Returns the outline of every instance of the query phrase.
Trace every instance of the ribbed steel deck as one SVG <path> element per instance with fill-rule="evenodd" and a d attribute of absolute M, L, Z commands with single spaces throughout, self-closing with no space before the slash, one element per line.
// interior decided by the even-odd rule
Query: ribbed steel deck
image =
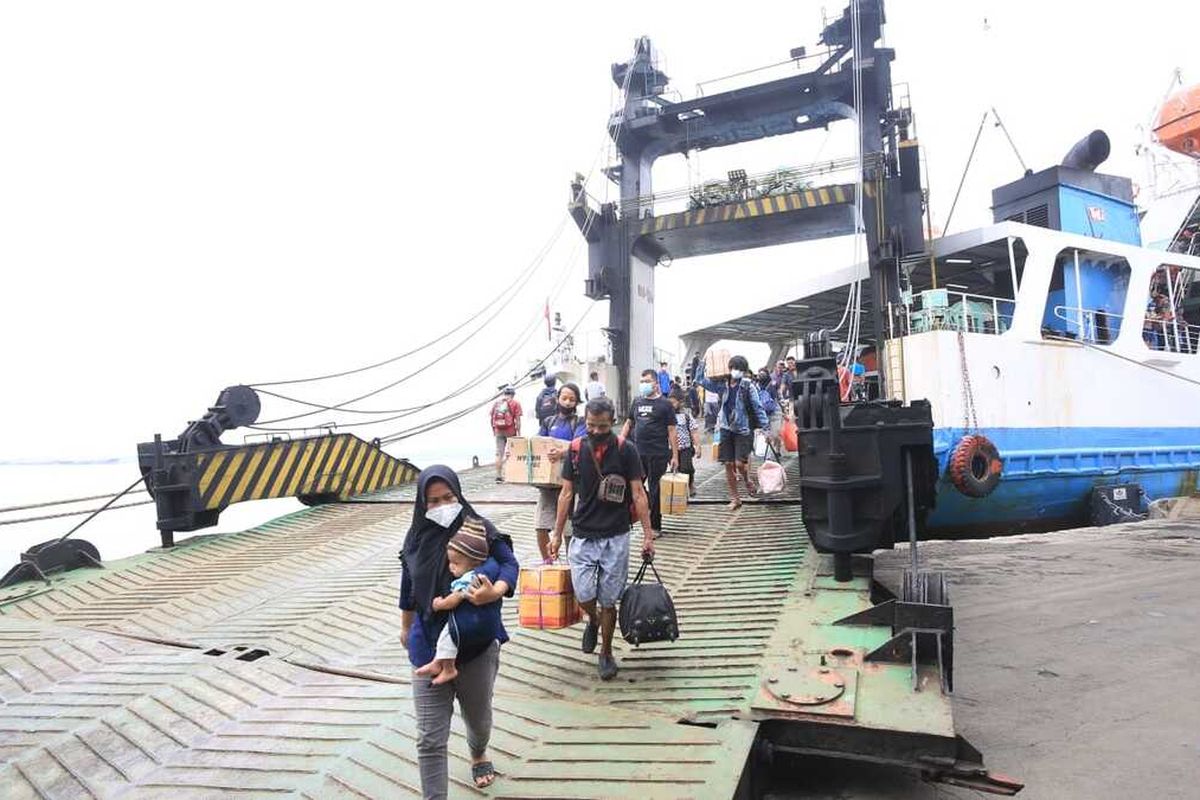
<path fill-rule="evenodd" d="M 419 796 L 407 657 L 398 640 L 397 552 L 411 515 L 403 490 L 391 490 L 366 502 L 307 509 L 241 534 L 199 537 L 169 552 L 154 552 L 57 578 L 51 586 L 29 582 L 0 593 L 0 797 L 396 797 Z M 618 651 L 623 672 L 612 684 L 596 680 L 594 658 L 578 652 L 579 629 L 541 632 L 518 629 L 511 601 L 504 612 L 513 639 L 502 651 L 492 752 L 501 777 L 486 794 L 469 785 L 465 739 L 457 726 L 452 741 L 452 795 L 503 797 L 730 797 L 735 791 L 762 715 L 779 717 L 761 697 L 765 671 L 831 646 L 817 617 L 850 613 L 870 604 L 861 581 L 839 592 L 813 593 L 820 582 L 795 505 L 746 506 L 734 514 L 717 505 L 696 505 L 684 517 L 668 518 L 656 565 L 672 589 L 682 624 L 679 642 Z M 519 556 L 533 551 L 532 511 L 530 488 L 496 485 L 487 468 L 465 474 L 467 496 L 517 543 Z M 950 724 L 948 703 L 928 693 L 910 701 L 904 715 L 884 714 L 883 724 L 944 735 Z M 705 464 L 700 489 L 711 500 L 723 496 L 723 478 Z M 855 651 L 887 640 L 888 630 L 854 629 Z M 855 715 L 853 686 L 847 697 L 825 710 L 849 722 Z M 870 679 L 904 686 L 909 673 L 875 669 Z M 859 700 L 859 715 L 879 712 Z"/>

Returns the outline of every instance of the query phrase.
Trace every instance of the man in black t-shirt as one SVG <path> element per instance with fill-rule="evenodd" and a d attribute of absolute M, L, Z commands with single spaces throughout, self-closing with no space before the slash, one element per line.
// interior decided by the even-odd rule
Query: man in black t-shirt
<path fill-rule="evenodd" d="M 573 442 L 563 463 L 562 478 L 556 520 L 549 547 L 552 556 L 557 559 L 567 518 L 571 516 L 573 532 L 567 555 L 576 599 L 588 618 L 582 637 L 583 653 L 595 653 L 598 633 L 602 639 L 598 667 L 600 678 L 607 681 L 616 676 L 618 667 L 612 654 L 612 642 L 616 621 L 616 606 L 627 581 L 632 516 L 641 523 L 643 531 L 642 554 L 647 561 L 654 556 L 653 532 L 650 523 L 646 494 L 641 483 L 642 469 L 637 447 L 613 435 L 612 428 L 615 411 L 609 398 L 590 399 L 585 410 L 586 436 Z"/>
<path fill-rule="evenodd" d="M 632 402 L 629 416 L 623 427 L 622 436 L 635 443 L 641 458 L 649 499 L 651 522 L 656 537 L 662 534 L 662 517 L 660 503 L 660 482 L 667 469 L 675 470 L 678 466 L 678 446 L 675 423 L 675 410 L 661 392 L 657 373 L 648 369 L 642 372 L 639 385 L 639 397 Z"/>

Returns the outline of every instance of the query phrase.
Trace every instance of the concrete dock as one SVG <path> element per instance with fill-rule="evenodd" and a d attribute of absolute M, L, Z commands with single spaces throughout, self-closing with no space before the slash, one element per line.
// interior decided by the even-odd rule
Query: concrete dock
<path fill-rule="evenodd" d="M 994 763 L 1027 783 L 1019 797 L 1029 800 L 1128 800 L 1132 798 L 1197 798 L 1200 792 L 1200 526 L 1195 522 L 1149 521 L 1140 523 L 975 541 L 925 543 L 919 548 L 923 563 L 950 575 L 956 618 L 955 710 L 958 729 Z M 893 769 L 812 759 L 791 759 L 775 764 L 772 799 L 893 800 L 981 797 L 980 793 L 923 782 Z M 907 550 L 878 554 L 878 574 L 886 581 L 909 563 Z"/>

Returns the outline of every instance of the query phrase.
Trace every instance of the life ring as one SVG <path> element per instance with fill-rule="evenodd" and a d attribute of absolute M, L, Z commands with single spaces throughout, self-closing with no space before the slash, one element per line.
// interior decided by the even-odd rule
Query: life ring
<path fill-rule="evenodd" d="M 1003 465 L 998 449 L 987 437 L 979 434 L 963 436 L 950 455 L 948 469 L 949 477 L 953 485 L 966 496 L 980 498 L 990 495 L 1000 483 Z"/>

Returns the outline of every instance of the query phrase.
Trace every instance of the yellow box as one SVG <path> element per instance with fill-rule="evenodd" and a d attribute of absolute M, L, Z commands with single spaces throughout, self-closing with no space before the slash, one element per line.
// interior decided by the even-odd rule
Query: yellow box
<path fill-rule="evenodd" d="M 518 622 L 521 627 L 541 629 L 551 629 L 568 627 L 581 620 L 582 614 L 575 600 L 569 566 L 562 564 L 541 564 L 533 567 L 522 568 L 519 573 Z"/>
<path fill-rule="evenodd" d="M 660 510 L 663 515 L 682 515 L 687 511 L 689 484 L 687 475 L 680 473 L 669 473 L 664 475 L 660 482 Z"/>
<path fill-rule="evenodd" d="M 561 476 L 562 460 L 553 461 L 548 457 L 551 451 L 565 451 L 569 445 L 565 441 L 549 437 L 510 437 L 507 441 L 502 476 L 506 483 L 535 485 L 540 486 L 560 486 L 562 481 Z"/>
<path fill-rule="evenodd" d="M 519 598 L 519 625 L 526 628 L 545 629 L 556 629 L 568 627 L 582 620 L 582 612 L 575 600 L 574 594 L 522 594 Z"/>
<path fill-rule="evenodd" d="M 711 458 L 714 463 L 718 462 L 719 458 L 719 443 L 713 442 L 710 447 L 711 453 Z"/>
<path fill-rule="evenodd" d="M 521 567 L 519 574 L 518 589 L 521 594 L 525 592 L 547 594 L 569 594 L 573 592 L 570 569 L 567 564 L 540 564 L 533 567 Z"/>

